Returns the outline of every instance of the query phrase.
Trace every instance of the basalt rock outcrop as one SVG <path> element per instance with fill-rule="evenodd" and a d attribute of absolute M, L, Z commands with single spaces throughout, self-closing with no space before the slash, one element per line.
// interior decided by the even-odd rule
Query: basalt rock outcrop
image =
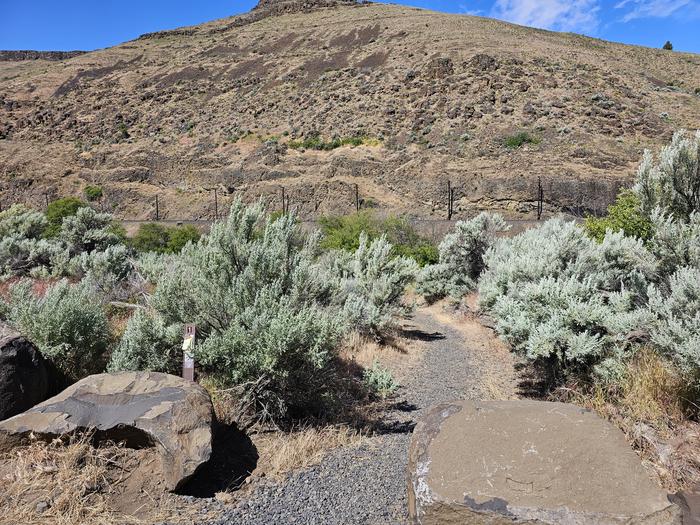
<path fill-rule="evenodd" d="M 100 374 L 87 377 L 50 399 L 25 412 L 0 423 L 0 451 L 6 450 L 33 437 L 49 440 L 79 432 L 93 433 L 97 442 L 105 440 L 124 443 L 128 447 L 135 448 L 154 447 L 160 454 L 162 477 L 167 489 L 174 490 L 182 486 L 211 455 L 213 407 L 208 394 L 200 385 L 172 375 L 152 372 L 124 372 L 115 374 Z"/>
<path fill-rule="evenodd" d="M 11 61 L 15 62 L 20 61 L 37 60 L 60 61 L 66 60 L 86 53 L 86 51 L 46 51 L 24 50 L 0 50 L 0 62 L 5 61 Z"/>
<path fill-rule="evenodd" d="M 516 401 L 457 401 L 436 406 L 416 425 L 410 450 L 408 478 L 409 514 L 413 523 L 423 525 L 479 524 L 500 525 L 526 524 L 557 525 L 681 525 L 681 510 L 649 478 L 640 461 L 619 430 L 590 411 L 568 404 L 520 400 Z"/>
<path fill-rule="evenodd" d="M 0 321 L 0 421 L 20 413 L 45 400 L 49 396 L 50 387 L 49 366 L 38 349 L 17 331 L 5 323 Z"/>

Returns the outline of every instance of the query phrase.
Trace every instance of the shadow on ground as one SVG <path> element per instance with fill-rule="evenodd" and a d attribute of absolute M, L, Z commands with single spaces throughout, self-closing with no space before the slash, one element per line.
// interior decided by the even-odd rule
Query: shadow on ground
<path fill-rule="evenodd" d="M 226 425 L 220 423 L 215 427 L 212 443 L 212 455 L 207 463 L 201 466 L 194 475 L 178 493 L 198 497 L 213 497 L 217 492 L 239 488 L 256 467 L 259 457 L 255 446 L 247 435 L 234 424 Z"/>
<path fill-rule="evenodd" d="M 409 339 L 431 342 L 430 341 L 442 340 L 446 338 L 444 334 L 440 332 L 426 332 L 422 330 L 415 328 L 403 328 L 402 331 L 402 335 Z"/>

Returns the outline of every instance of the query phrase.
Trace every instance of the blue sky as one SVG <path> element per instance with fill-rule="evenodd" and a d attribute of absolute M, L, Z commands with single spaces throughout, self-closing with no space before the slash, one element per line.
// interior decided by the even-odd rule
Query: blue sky
<path fill-rule="evenodd" d="M 34 49 L 45 50 L 94 49 L 111 46 L 136 37 L 142 33 L 194 24 L 247 11 L 256 4 L 256 0 L 90 0 L 0 0 L 0 49 Z M 666 40 L 671 40 L 675 49 L 700 53 L 700 0 L 399 0 L 398 3 L 453 13 L 474 14 L 496 18 L 526 25 L 561 31 L 571 31 L 609 40 L 660 48 Z"/>

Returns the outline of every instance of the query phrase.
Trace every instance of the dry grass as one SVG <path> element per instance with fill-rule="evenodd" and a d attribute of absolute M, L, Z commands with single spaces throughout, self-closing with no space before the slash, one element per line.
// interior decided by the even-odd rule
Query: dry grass
<path fill-rule="evenodd" d="M 616 389 L 597 386 L 588 389 L 575 385 L 559 390 L 555 396 L 558 400 L 569 401 L 592 409 L 612 422 L 622 430 L 645 464 L 654 473 L 660 484 L 670 491 L 685 489 L 700 482 L 700 425 L 697 421 L 697 409 L 689 400 L 687 384 L 680 375 L 652 350 L 641 350 L 629 365 L 624 378 Z"/>
<path fill-rule="evenodd" d="M 329 426 L 320 428 L 312 427 L 307 427 L 288 432 L 276 432 L 262 435 L 254 439 L 259 455 L 258 465 L 253 475 L 257 476 L 264 475 L 281 479 L 287 474 L 295 470 L 306 468 L 319 463 L 330 451 L 340 447 L 357 445 L 362 441 L 363 437 L 361 433 L 347 426 Z"/>
<path fill-rule="evenodd" d="M 106 493 L 111 471 L 123 462 L 125 455 L 124 449 L 116 446 L 95 449 L 90 446 L 87 438 L 81 438 L 67 445 L 58 441 L 48 444 L 38 442 L 14 449 L 0 458 L 3 489 L 0 493 L 0 507 L 4 510 L 0 516 L 0 524 L 36 524 L 77 525 L 81 524 L 102 525 L 142 523 L 138 520 L 123 514 L 111 507 Z M 49 507 L 42 511 L 44 505 Z"/>
<path fill-rule="evenodd" d="M 99 448 L 93 447 L 90 435 L 74 436 L 68 443 L 57 439 L 50 443 L 39 441 L 16 447 L 0 456 L 0 525 L 138 525 L 164 521 L 175 524 L 192 523 L 200 505 L 182 501 L 180 497 L 165 491 L 162 482 L 162 473 L 158 453 L 151 449 L 135 450 L 105 442 Z"/>

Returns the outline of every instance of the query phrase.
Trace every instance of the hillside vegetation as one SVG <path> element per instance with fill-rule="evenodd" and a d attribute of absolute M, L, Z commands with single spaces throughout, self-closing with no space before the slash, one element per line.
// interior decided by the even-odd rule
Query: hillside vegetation
<path fill-rule="evenodd" d="M 282 209 L 282 186 L 291 206 L 302 219 L 355 211 L 355 183 L 361 200 L 391 212 L 445 218 L 447 207 L 446 186 L 449 178 L 455 191 L 455 218 L 463 218 L 479 211 L 498 211 L 510 217 L 535 216 L 538 176 L 543 182 L 546 214 L 559 210 L 602 213 L 623 185 L 629 182 L 643 147 L 659 148 L 678 127 L 693 128 L 700 120 L 700 56 L 610 43 L 574 35 L 542 31 L 477 17 L 443 14 L 401 6 L 338 1 L 290 2 L 264 1 L 251 13 L 187 28 L 150 34 L 133 41 L 59 61 L 0 61 L 0 204 L 23 203 L 35 208 L 59 197 L 81 196 L 88 187 L 102 187 L 98 206 L 123 218 L 154 218 L 157 194 L 160 218 L 214 218 L 214 187 L 222 210 L 238 196 L 248 203 L 267 195 L 273 209 Z"/>

